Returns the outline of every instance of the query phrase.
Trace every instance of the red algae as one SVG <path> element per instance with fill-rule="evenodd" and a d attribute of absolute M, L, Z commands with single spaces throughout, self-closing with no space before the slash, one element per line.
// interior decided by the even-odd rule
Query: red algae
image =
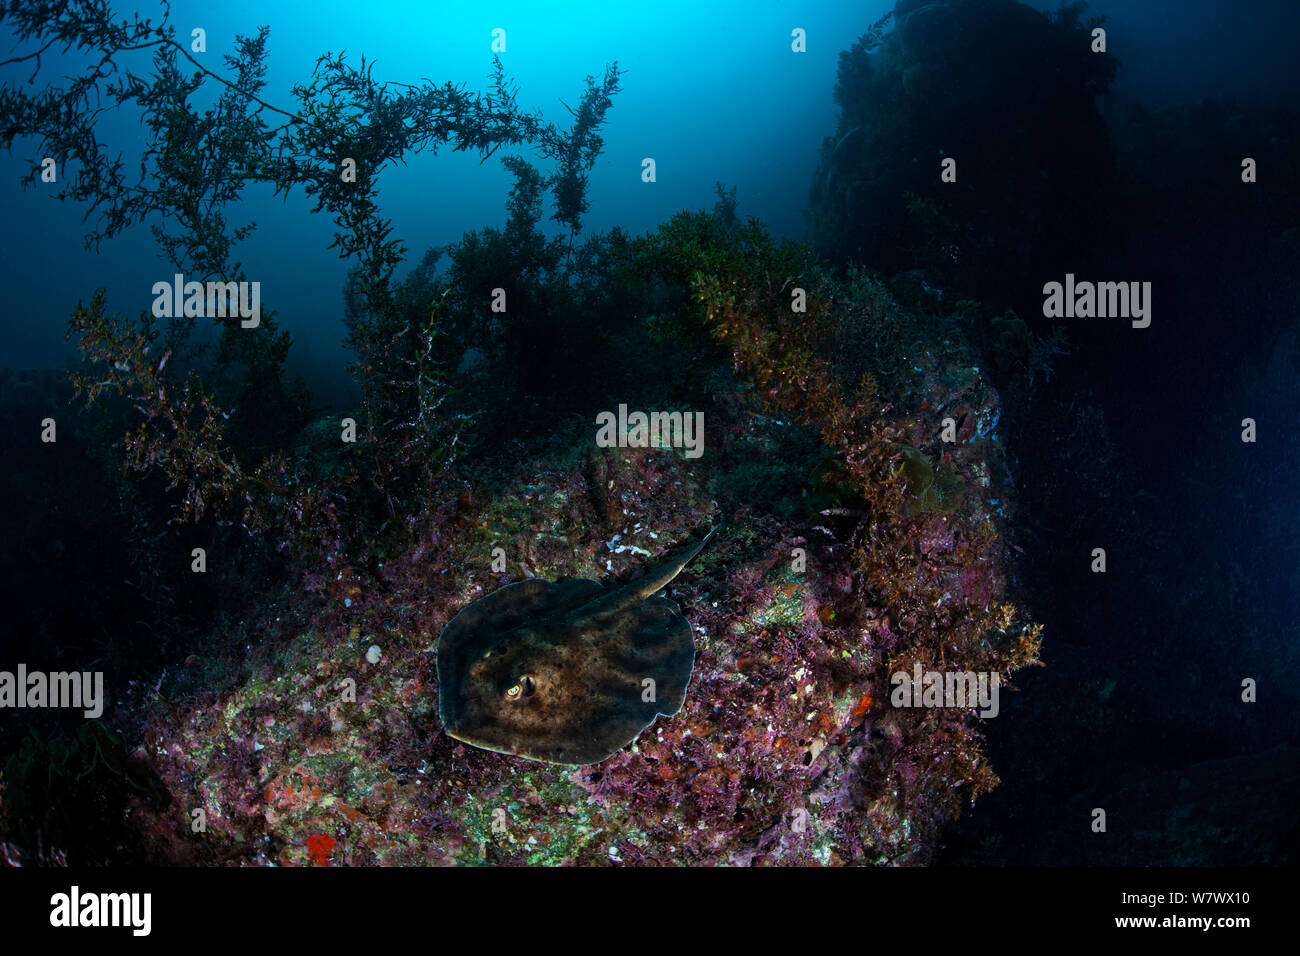
<path fill-rule="evenodd" d="M 154 716 L 143 752 L 177 804 L 206 811 L 204 834 L 185 834 L 183 814 L 148 815 L 159 859 L 234 863 L 457 864 L 923 864 L 931 858 L 941 826 L 996 783 L 969 711 L 899 709 L 890 702 L 891 674 L 920 666 L 1009 674 L 1035 660 L 1039 634 L 1006 599 L 1001 519 L 996 395 L 951 331 L 943 349 L 919 349 L 914 373 L 880 384 L 819 357 L 835 328 L 915 328 L 882 293 L 852 286 L 830 306 L 829 284 L 811 281 L 811 314 L 789 324 L 762 299 L 703 283 L 698 291 L 719 337 L 732 347 L 738 374 L 710 413 L 709 454 L 693 460 L 672 449 L 596 448 L 570 431 L 461 475 L 456 486 L 380 559 L 351 558 L 345 548 L 323 546 L 321 565 L 304 569 L 303 588 L 242 617 L 248 623 L 282 617 L 276 641 L 252 642 L 245 681 Z M 657 719 L 631 745 L 598 764 L 578 767 L 544 764 L 461 745 L 440 728 L 433 648 L 448 620 L 476 598 L 525 577 L 587 577 L 623 584 L 677 544 L 717 524 L 719 536 L 668 589 L 695 633 L 696 660 L 685 703 L 674 717 Z M 917 449 L 949 486 L 941 494 L 921 498 L 903 481 L 902 447 Z M 833 466 L 791 474 L 786 450 L 792 442 L 821 449 Z M 798 507 L 757 507 L 753 489 L 781 479 Z M 959 441 L 942 442 L 943 419 L 960 415 Z M 775 341 L 758 328 L 770 320 L 784 331 Z"/>

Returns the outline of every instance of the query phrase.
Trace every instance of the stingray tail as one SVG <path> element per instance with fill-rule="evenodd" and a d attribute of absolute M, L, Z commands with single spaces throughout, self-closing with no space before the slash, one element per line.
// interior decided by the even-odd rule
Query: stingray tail
<path fill-rule="evenodd" d="M 644 576 L 615 591 L 597 602 L 597 615 L 624 609 L 646 599 L 664 588 L 701 552 L 714 536 L 717 529 L 713 528 L 702 540 L 679 555 L 654 568 Z"/>
<path fill-rule="evenodd" d="M 630 586 L 636 589 L 637 600 L 642 600 L 654 594 L 666 586 L 701 552 L 714 536 L 716 532 L 715 528 L 710 530 L 706 536 L 682 555 L 653 570 Z"/>

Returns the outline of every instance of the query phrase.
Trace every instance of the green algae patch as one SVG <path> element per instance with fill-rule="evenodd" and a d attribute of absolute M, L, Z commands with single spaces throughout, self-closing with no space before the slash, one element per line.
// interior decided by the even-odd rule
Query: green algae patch
<path fill-rule="evenodd" d="M 611 808 L 592 805 L 589 794 L 564 776 L 545 771 L 529 772 L 516 775 L 493 794 L 469 795 L 459 809 L 466 840 L 454 861 L 461 865 L 486 865 L 521 857 L 530 865 L 549 866 L 617 860 L 617 850 L 603 849 L 610 831 L 620 833 L 620 839 L 638 844 L 647 838 L 628 818 Z"/>
<path fill-rule="evenodd" d="M 788 566 L 784 566 L 764 579 L 766 601 L 738 623 L 742 634 L 765 629 L 797 627 L 804 619 L 805 582 L 798 573 Z"/>
<path fill-rule="evenodd" d="M 905 446 L 901 452 L 901 468 L 904 481 L 903 513 L 912 516 L 934 512 L 952 512 L 960 506 L 964 497 L 964 489 L 960 479 L 952 469 L 941 463 L 937 470 L 925 454 L 913 447 Z"/>

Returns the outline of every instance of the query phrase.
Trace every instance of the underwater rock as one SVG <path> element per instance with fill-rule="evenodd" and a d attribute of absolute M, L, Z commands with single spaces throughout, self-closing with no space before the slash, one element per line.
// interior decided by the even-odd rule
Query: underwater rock
<path fill-rule="evenodd" d="M 297 591 L 253 602 L 224 640 L 232 660 L 193 665 L 181 680 L 216 690 L 155 711 L 140 748 L 174 797 L 208 809 L 207 834 L 196 839 L 184 815 L 143 807 L 133 819 L 147 835 L 151 860 L 309 866 L 323 835 L 335 839 L 330 865 L 922 864 L 931 858 L 944 823 L 995 784 L 976 726 L 965 714 L 889 708 L 888 686 L 894 666 L 1012 672 L 1032 657 L 1037 636 L 1005 601 L 1007 579 L 1001 511 L 1009 492 L 996 429 L 1000 401 L 956 329 L 904 308 L 863 280 L 836 298 L 845 303 L 823 347 L 849 382 L 866 360 L 879 370 L 890 409 L 832 443 L 758 403 L 745 386 L 723 384 L 706 411 L 712 424 L 708 454 L 691 460 L 675 449 L 593 448 L 590 429 L 564 425 L 465 471 L 439 507 L 377 565 L 331 548 Z M 676 688 L 657 678 L 656 702 L 618 733 L 598 733 L 591 753 L 546 754 L 536 727 L 509 746 L 482 740 L 448 707 L 473 658 L 452 667 L 431 649 L 478 614 L 484 635 L 547 631 L 548 618 L 524 600 L 513 623 L 504 615 L 520 597 L 556 597 L 560 615 L 620 592 L 592 581 L 610 576 L 645 594 L 631 605 L 659 603 L 659 570 L 632 582 L 646 558 L 726 518 L 727 529 L 673 586 L 691 625 L 666 608 L 652 629 L 680 635 L 685 668 Z M 948 473 L 961 487 L 960 508 L 912 514 L 928 493 L 944 505 Z M 531 669 L 507 669 L 498 690 L 524 698 Z M 958 420 L 957 442 L 937 447 L 934 430 L 947 414 Z M 443 728 L 474 743 L 537 759 L 511 759 L 451 738 Z M 372 641 L 383 647 L 381 664 L 369 666 L 362 655 Z M 642 667 L 614 661 L 625 677 Z"/>
<path fill-rule="evenodd" d="M 895 8 L 895 16 L 899 37 L 908 56 L 920 56 L 931 55 L 949 41 L 959 23 L 948 3 L 938 2 L 918 4 L 900 1 Z"/>

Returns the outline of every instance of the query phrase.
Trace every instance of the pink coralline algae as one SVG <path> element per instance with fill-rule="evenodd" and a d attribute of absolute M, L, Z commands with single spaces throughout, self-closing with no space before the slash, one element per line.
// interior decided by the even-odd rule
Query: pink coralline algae
<path fill-rule="evenodd" d="M 922 864 L 931 859 L 942 825 L 997 781 L 985 760 L 973 709 L 916 710 L 892 706 L 890 675 L 913 668 L 1011 673 L 1035 660 L 1038 634 L 1006 600 L 1005 554 L 996 499 L 1005 495 L 996 434 L 997 397 L 961 348 L 951 343 L 920 358 L 908 388 L 898 390 L 824 467 L 789 470 L 787 448 L 812 441 L 807 426 L 734 395 L 710 413 L 708 454 L 692 460 L 676 449 L 599 448 L 558 434 L 489 474 L 469 474 L 403 549 L 367 561 L 330 553 L 297 591 L 274 595 L 232 625 L 251 636 L 245 678 L 154 717 L 142 751 L 179 806 L 205 810 L 206 831 L 189 834 L 186 816 L 139 807 L 159 860 L 268 864 Z M 484 595 L 527 577 L 591 577 L 616 586 L 714 524 L 719 536 L 667 589 L 695 634 L 696 662 L 683 707 L 601 762 L 574 768 L 468 747 L 447 736 L 438 719 L 436 639 L 454 614 Z M 907 483 L 908 468 L 946 482 L 941 492 L 922 500 Z M 779 473 L 791 507 L 774 508 L 753 499 Z M 957 441 L 939 440 L 940 421 L 960 406 Z"/>

